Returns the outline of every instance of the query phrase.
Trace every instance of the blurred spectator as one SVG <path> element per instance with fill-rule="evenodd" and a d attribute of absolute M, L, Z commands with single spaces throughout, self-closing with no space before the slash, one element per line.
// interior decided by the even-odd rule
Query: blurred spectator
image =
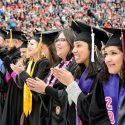
<path fill-rule="evenodd" d="M 14 30 L 20 30 L 28 34 L 29 37 L 33 35 L 33 32 L 38 31 L 42 31 L 60 28 L 69 26 L 72 20 L 80 20 L 85 22 L 85 23 L 99 27 L 99 26 L 112 27 L 120 27 L 125 28 L 125 1 L 123 0 L 1 0 L 0 5 L 0 27 L 4 29 L 8 29 L 10 28 Z"/>

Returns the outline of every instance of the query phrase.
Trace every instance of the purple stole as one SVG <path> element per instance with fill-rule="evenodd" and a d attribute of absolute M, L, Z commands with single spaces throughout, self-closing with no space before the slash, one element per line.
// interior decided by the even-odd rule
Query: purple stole
<path fill-rule="evenodd" d="M 105 98 L 106 106 L 109 118 L 112 125 L 117 125 L 118 123 L 118 109 L 120 105 L 122 98 L 125 92 L 125 89 L 121 87 L 119 90 L 119 77 L 116 75 L 110 75 L 109 80 L 104 84 L 103 85 L 103 89 Z"/>
<path fill-rule="evenodd" d="M 86 68 L 84 72 L 82 74 L 79 81 L 79 84 L 78 84 L 83 93 L 86 95 L 90 92 L 91 87 L 93 83 L 93 79 L 87 78 L 88 70 L 88 68 Z"/>
<path fill-rule="evenodd" d="M 78 79 L 77 82 L 80 88 L 85 95 L 87 95 L 90 91 L 91 87 L 93 83 L 93 79 L 87 78 L 88 70 L 88 68 L 86 68 L 84 72 L 82 74 L 78 82 Z M 80 124 L 80 120 L 78 116 L 77 115 L 76 122 L 77 122 L 76 125 L 79 125 Z"/>

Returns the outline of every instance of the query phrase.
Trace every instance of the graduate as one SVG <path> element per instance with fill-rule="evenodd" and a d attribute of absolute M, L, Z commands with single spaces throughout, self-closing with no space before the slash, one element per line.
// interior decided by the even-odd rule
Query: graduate
<path fill-rule="evenodd" d="M 16 63 L 18 59 L 20 56 L 20 48 L 26 45 L 24 44 L 28 42 L 27 41 L 26 37 L 24 33 L 19 31 L 12 31 L 11 28 L 8 32 L 7 30 L 7 34 L 5 40 L 4 45 L 7 49 L 8 51 L 6 55 L 8 56 L 5 56 L 3 60 L 4 60 L 5 67 L 6 67 L 9 72 L 10 68 L 8 64 L 11 62 L 12 63 Z"/>
<path fill-rule="evenodd" d="M 124 125 L 125 123 L 124 117 L 125 115 L 124 111 L 125 93 L 125 57 L 125 30 L 123 29 L 104 29 L 109 32 L 113 34 L 111 38 L 109 40 L 105 48 L 105 52 L 104 54 L 105 58 L 105 62 L 107 66 L 108 70 L 108 72 L 113 75 L 109 75 L 111 76 L 108 75 L 104 77 L 103 76 L 103 80 L 107 79 L 108 77 L 108 83 L 107 81 L 104 85 L 103 83 L 103 88 L 106 104 L 106 109 L 107 109 L 111 124 L 116 125 Z M 110 93 L 108 90 L 108 89 L 112 91 Z M 109 106 L 109 103 L 108 105 L 109 101 L 111 102 Z M 110 97 L 110 100 L 108 98 L 106 97 Z M 112 107 L 111 109 L 109 108 Z M 112 74 L 116 74 L 114 75 Z M 107 86 L 106 84 L 107 82 Z"/>
<path fill-rule="evenodd" d="M 99 71 L 100 73 L 102 63 L 101 56 L 99 52 L 99 49 L 100 51 L 102 46 L 101 42 L 106 43 L 108 39 L 107 33 L 101 30 L 90 26 L 83 23 L 84 22 L 75 21 L 74 23 L 73 21 L 71 26 L 77 33 L 76 38 L 74 44 L 73 52 L 76 62 L 79 64 L 80 68 L 80 69 L 76 71 L 76 74 L 80 74 L 78 78 L 75 80 L 79 83 L 77 84 L 75 81 L 73 85 L 73 82 L 75 78 L 73 78 L 72 74 L 65 70 L 58 68 L 53 68 L 53 72 L 54 74 L 63 84 L 68 85 L 69 85 L 66 90 L 67 90 L 68 94 L 75 103 L 77 106 L 78 115 L 79 115 L 81 120 L 82 120 L 83 125 L 89 125 L 89 105 L 91 101 L 92 93 L 93 95 L 93 90 L 95 85 L 96 77 L 98 74 Z M 85 110 L 83 113 L 79 104 L 78 96 L 82 96 L 82 94 L 85 95 L 87 95 L 88 102 L 88 106 L 87 104 L 84 104 L 85 108 Z M 92 42 L 94 42 L 94 45 L 92 45 Z M 74 85 L 77 85 L 76 89 Z M 91 37 L 93 37 L 92 35 L 94 34 L 94 38 Z M 91 40 L 94 39 L 94 41 Z M 71 85 L 69 84 L 72 83 Z M 92 31 L 93 29 L 93 33 Z"/>
<path fill-rule="evenodd" d="M 123 97 L 125 93 L 124 70 L 125 62 L 125 53 L 124 48 L 125 41 L 124 43 L 125 35 L 125 30 L 121 29 L 113 29 L 108 28 L 110 29 L 104 29 L 110 33 L 112 33 L 112 35 L 108 41 L 106 45 L 104 50 L 104 54 L 105 66 L 106 66 L 100 74 L 99 77 L 99 83 L 102 83 L 97 85 L 95 88 L 95 95 L 92 97 L 97 101 L 93 102 L 92 106 L 95 106 L 97 109 L 97 113 L 98 115 L 101 113 L 105 115 L 102 117 L 106 117 L 106 113 L 104 114 L 105 111 L 104 110 L 106 110 L 108 114 L 110 122 L 110 124 L 115 125 L 120 125 L 120 121 L 118 121 L 119 116 L 118 115 L 119 108 L 123 99 Z M 98 118 L 97 120 L 101 123 L 101 122 L 106 124 L 107 121 L 106 118 L 104 121 Z M 101 90 L 100 93 L 101 96 L 97 97 L 98 93 L 99 95 L 99 90 Z M 92 116 L 95 117 L 96 117 L 96 113 Z M 100 100 L 100 104 L 98 101 L 96 100 Z M 102 108 L 103 106 L 103 109 Z M 108 125 L 108 122 L 107 124 Z"/>
<path fill-rule="evenodd" d="M 17 63 L 17 62 L 20 57 L 20 48 L 24 46 L 25 43 L 26 45 L 26 41 L 28 42 L 25 36 L 24 37 L 24 33 L 17 31 L 10 31 L 7 36 L 6 38 L 7 38 L 8 43 L 4 44 L 8 47 L 8 52 L 6 57 L 4 59 L 4 65 L 6 70 L 5 77 L 4 87 L 3 87 L 6 97 L 4 97 L 5 102 L 2 117 L 0 123 L 4 125 L 9 124 L 17 124 L 20 118 L 22 111 L 20 107 L 21 104 L 20 99 L 22 94 L 21 93 L 19 90 L 19 88 L 17 87 L 13 78 L 13 71 L 10 66 L 11 63 Z"/>
<path fill-rule="evenodd" d="M 56 77 L 54 77 L 51 71 L 50 71 L 47 78 L 43 81 L 38 79 L 34 80 L 29 78 L 27 81 L 27 84 L 29 88 L 33 91 L 43 94 L 50 97 L 50 99 L 47 107 L 48 111 L 48 113 L 46 117 L 46 121 L 47 123 L 43 125 L 76 125 L 76 115 L 75 106 L 74 104 L 70 105 L 69 106 L 67 94 L 65 91 L 65 87 L 62 83 L 58 81 Z M 74 32 L 70 29 L 65 29 L 61 31 L 59 35 L 55 41 L 55 45 L 57 54 L 60 59 L 60 62 L 55 66 L 57 67 L 61 67 L 65 69 L 66 69 L 74 74 L 75 71 L 77 67 L 77 65 L 75 61 L 72 53 L 73 45 L 74 40 L 75 36 Z M 63 92 L 64 90 L 64 94 Z"/>
<path fill-rule="evenodd" d="M 54 40 L 58 33 L 58 31 L 51 31 L 47 32 L 43 32 L 42 35 L 39 33 L 35 34 L 33 38 L 30 41 L 28 45 L 28 49 L 29 61 L 26 71 L 21 66 L 17 65 L 11 65 L 12 69 L 18 74 L 20 82 L 17 83 L 18 85 L 23 87 L 23 114 L 21 117 L 21 123 L 19 124 L 26 125 L 40 125 L 45 123 L 43 122 L 45 121 L 41 120 L 41 107 L 43 107 L 42 103 L 42 99 L 40 95 L 38 93 L 30 91 L 26 84 L 26 79 L 30 77 L 36 78 L 34 77 L 36 77 L 40 79 L 44 79 L 48 73 L 50 69 L 50 65 L 51 66 L 56 63 L 57 59 L 55 54 L 54 56 L 54 48 L 53 44 Z M 51 60 L 51 61 L 48 60 L 52 59 Z M 40 56 L 42 55 L 43 57 Z M 46 54 L 46 58 L 45 56 Z M 43 113 L 42 115 L 44 115 Z"/>

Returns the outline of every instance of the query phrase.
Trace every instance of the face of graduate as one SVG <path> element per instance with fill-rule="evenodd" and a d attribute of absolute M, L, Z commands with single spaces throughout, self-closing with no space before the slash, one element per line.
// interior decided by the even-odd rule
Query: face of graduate
<path fill-rule="evenodd" d="M 10 46 L 10 39 L 6 39 L 4 42 L 5 47 L 9 50 L 11 49 Z"/>
<path fill-rule="evenodd" d="M 110 47 L 106 47 L 104 51 L 105 62 L 107 66 L 109 73 L 114 74 L 119 74 L 122 68 L 123 64 L 123 54 L 121 50 L 120 52 L 120 49 L 118 47 L 114 46 L 108 46 Z"/>
<path fill-rule="evenodd" d="M 11 48 L 10 46 L 10 39 L 6 39 L 4 42 L 4 46 L 9 50 L 11 50 L 12 47 L 16 47 L 17 49 L 20 45 L 20 42 L 16 39 L 12 39 L 12 46 Z"/>
<path fill-rule="evenodd" d="M 27 56 L 27 48 L 20 48 L 20 56 L 25 59 Z"/>
<path fill-rule="evenodd" d="M 70 46 L 63 33 L 62 32 L 56 40 L 55 45 L 57 53 L 57 54 L 62 60 L 66 61 L 66 58 L 70 50 Z"/>
<path fill-rule="evenodd" d="M 34 39 L 30 40 L 30 42 L 28 44 L 28 53 L 29 57 L 34 57 L 38 52 L 38 42 L 35 40 Z"/>
<path fill-rule="evenodd" d="M 78 64 L 85 64 L 87 67 L 89 63 L 90 52 L 89 47 L 87 43 L 82 41 L 75 41 L 74 43 L 74 47 L 72 52 L 73 52 L 75 59 Z"/>

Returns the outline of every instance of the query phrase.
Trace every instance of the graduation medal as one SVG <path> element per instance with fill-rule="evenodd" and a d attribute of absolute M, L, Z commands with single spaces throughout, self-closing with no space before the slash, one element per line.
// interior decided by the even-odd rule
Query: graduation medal
<path fill-rule="evenodd" d="M 56 115 L 59 115 L 61 111 L 61 107 L 60 106 L 56 106 Z"/>

